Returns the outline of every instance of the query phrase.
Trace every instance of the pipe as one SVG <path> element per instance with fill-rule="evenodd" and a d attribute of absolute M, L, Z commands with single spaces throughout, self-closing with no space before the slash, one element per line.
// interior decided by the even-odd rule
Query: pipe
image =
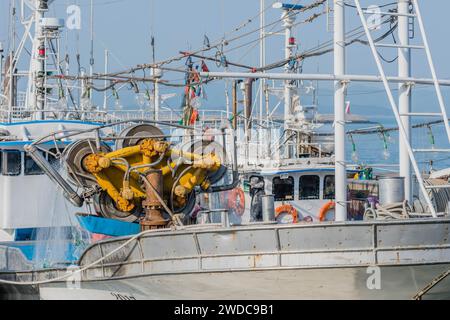
<path fill-rule="evenodd" d="M 245 83 L 245 93 L 246 97 L 245 102 L 245 120 L 246 126 L 245 126 L 247 142 L 251 139 L 251 129 L 252 123 L 250 120 L 251 116 L 252 118 L 253 95 L 253 82 L 256 80 L 253 78 L 248 78 Z"/>
<path fill-rule="evenodd" d="M 229 78 L 238 79 L 251 78 L 258 79 L 281 80 L 302 80 L 325 81 L 335 81 L 358 82 L 367 82 L 382 83 L 383 81 L 381 76 L 362 75 L 353 75 L 345 74 L 341 75 L 333 74 L 308 74 L 304 73 L 300 74 L 272 73 L 263 73 L 259 72 L 255 73 L 235 72 L 200 72 L 200 76 L 204 78 Z M 434 80 L 427 78 L 401 77 L 387 77 L 388 82 L 399 83 L 407 82 L 409 83 L 423 85 L 434 85 Z M 443 86 L 450 86 L 450 80 L 444 80 L 442 79 L 437 82 Z"/>
<path fill-rule="evenodd" d="M 48 162 L 44 157 L 37 147 L 31 145 L 27 145 L 23 148 L 43 171 L 52 181 L 62 188 L 64 197 L 74 205 L 77 207 L 82 207 L 84 202 L 83 198 L 81 198 L 63 178 Z"/>
<path fill-rule="evenodd" d="M 237 80 L 233 80 L 232 89 L 232 109 L 233 117 L 232 126 L 235 131 L 237 128 L 237 115 L 238 117 L 237 106 L 238 102 L 237 101 L 237 86 L 238 82 Z"/>

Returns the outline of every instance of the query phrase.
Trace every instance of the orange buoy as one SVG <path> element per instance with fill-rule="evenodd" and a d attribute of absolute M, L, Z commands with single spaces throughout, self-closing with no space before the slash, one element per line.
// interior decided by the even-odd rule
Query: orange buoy
<path fill-rule="evenodd" d="M 286 213 L 292 216 L 293 218 L 293 223 L 297 223 L 298 221 L 298 211 L 292 205 L 288 204 L 284 205 L 282 205 L 276 208 L 275 211 L 275 218 L 277 219 L 282 213 Z"/>
<path fill-rule="evenodd" d="M 245 209 L 245 196 L 244 191 L 240 188 L 236 188 L 232 190 L 231 190 L 228 195 L 228 208 L 232 210 L 236 214 L 240 216 L 244 215 Z"/>
<path fill-rule="evenodd" d="M 327 214 L 330 210 L 335 208 L 335 202 L 333 201 L 329 201 L 329 202 L 322 206 L 322 207 L 319 212 L 319 219 L 321 222 L 325 221 L 326 217 Z"/>

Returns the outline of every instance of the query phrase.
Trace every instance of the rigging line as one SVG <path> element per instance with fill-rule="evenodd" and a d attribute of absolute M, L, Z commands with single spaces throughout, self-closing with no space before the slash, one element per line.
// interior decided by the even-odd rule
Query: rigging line
<path fill-rule="evenodd" d="M 302 59 L 313 56 L 324 54 L 333 50 L 327 50 L 320 52 L 313 53 L 300 55 Z M 269 65 L 263 70 L 269 70 L 283 65 L 287 62 L 284 61 Z M 187 71 L 183 69 L 178 69 L 163 67 L 161 69 L 175 72 L 186 73 Z M 185 85 L 179 84 L 173 84 L 165 83 L 161 82 L 161 84 L 166 86 L 181 87 Z M 379 41 L 390 35 L 388 34 L 394 30 L 390 30 L 383 35 L 374 41 Z M 97 74 L 95 80 L 105 80 L 102 78 L 98 78 L 101 76 L 110 76 L 112 74 L 102 75 Z M 214 80 L 215 79 L 208 79 L 199 83 L 200 84 L 204 84 Z M 118 81 L 116 82 L 130 82 L 134 80 L 134 74 L 132 79 L 128 79 L 128 81 L 124 80 Z M 352 43 L 357 42 L 358 39 L 354 39 L 351 41 L 349 41 L 347 45 L 351 45 Z M 140 81 L 154 81 L 154 79 L 140 79 Z M 138 70 L 143 68 L 136 68 L 132 70 Z M 112 76 L 119 77 L 117 74 L 112 75 Z M 133 71 L 129 73 L 135 73 Z M 303 22 L 298 22 L 301 23 Z"/>
<path fill-rule="evenodd" d="M 218 47 L 224 43 L 229 44 L 229 42 L 235 41 L 242 38 L 252 34 L 253 33 L 258 32 L 264 27 L 260 27 L 256 29 L 228 40 L 223 38 L 219 41 L 215 41 L 217 43 L 207 48 L 203 47 L 200 49 L 194 51 L 190 50 L 190 52 L 195 54 L 211 50 Z M 184 59 L 187 56 L 177 56 L 161 61 L 151 65 L 146 65 L 146 67 L 159 67 L 162 65 L 167 64 Z M 312 9 L 324 3 L 327 0 L 319 0 L 314 3 L 307 6 L 297 12 L 292 12 L 294 8 L 290 8 L 287 12 L 289 14 L 298 14 L 305 11 Z M 265 26 L 266 27 L 282 21 L 282 18 L 281 18 Z M 302 0 L 297 0 L 297 5 L 298 3 Z M 121 73 L 125 73 L 125 71 Z"/>
<path fill-rule="evenodd" d="M 268 36 L 272 36 L 273 29 L 274 29 L 276 25 L 273 25 L 269 31 L 269 35 L 266 31 L 263 35 L 259 35 L 258 39 L 254 40 L 255 44 L 247 50 L 247 52 L 240 58 L 239 62 L 240 62 L 255 48 L 256 48 L 261 40 L 264 39 L 268 38 Z M 307 19 L 302 22 L 306 23 L 311 22 L 320 16 L 329 12 L 328 10 L 323 10 L 325 11 L 319 14 L 320 15 L 316 14 L 311 16 Z M 312 9 L 319 6 L 325 2 L 325 1 L 320 2 L 320 1 L 310 5 L 310 9 Z M 295 25 L 292 26 L 295 27 L 303 23 L 301 22 L 293 24 Z M 236 49 L 237 48 L 234 48 L 227 50 L 227 53 L 232 51 Z M 282 30 L 274 32 L 277 33 L 281 31 Z"/>
<path fill-rule="evenodd" d="M 318 52 L 312 52 L 308 54 L 303 53 L 298 57 L 296 58 L 303 58 L 303 59 L 308 57 L 320 55 L 331 51 L 333 50 L 324 50 L 326 51 Z M 269 65 L 264 69 L 267 70 L 272 69 L 283 65 L 287 62 L 286 61 L 282 61 L 274 64 Z M 390 30 L 380 37 L 375 40 L 379 41 L 383 39 L 393 32 L 393 28 L 390 29 L 392 30 Z M 149 65 L 145 65 L 143 66 L 139 66 L 130 70 L 129 73 L 132 73 L 137 70 L 145 69 Z M 181 72 L 185 73 L 186 71 L 187 70 L 176 69 L 162 68 L 171 71 Z M 355 42 L 360 42 L 364 44 L 364 41 L 363 41 L 359 39 L 353 39 L 346 45 L 349 45 Z M 114 74 L 109 74 L 109 76 L 116 76 L 122 73 L 116 73 Z M 304 23 L 309 19 L 305 19 L 307 20 L 299 22 L 295 25 L 298 25 L 302 23 Z M 392 20 L 390 18 L 382 23 L 383 24 L 387 23 L 388 22 Z M 354 31 L 360 28 L 356 28 L 356 29 L 349 32 L 349 34 L 354 33 Z M 260 39 L 256 40 L 254 41 L 260 41 L 258 40 Z M 125 73 L 124 71 L 122 74 Z M 178 86 L 180 85 L 175 85 Z"/>
<path fill-rule="evenodd" d="M 391 2 L 393 3 L 390 3 L 382 5 L 377 5 L 378 8 L 384 8 L 390 6 L 397 5 L 397 3 L 395 2 Z M 348 7 L 355 8 L 355 9 L 358 8 L 354 5 L 349 4 L 345 2 L 344 1 L 344 5 Z M 368 10 L 370 8 L 361 8 L 364 10 Z"/>
<path fill-rule="evenodd" d="M 354 134 L 363 135 L 378 134 L 381 132 L 387 132 L 398 131 L 399 129 L 398 127 L 394 127 L 386 128 L 382 126 L 377 126 L 376 128 L 358 129 L 347 132 L 347 134 L 349 134 L 356 135 Z M 422 123 L 411 126 L 412 129 L 416 129 L 443 124 L 445 120 L 441 119 L 443 120 L 439 120 Z"/>
<path fill-rule="evenodd" d="M 306 53 L 318 50 L 333 45 L 333 39 L 331 39 L 327 41 L 314 47 L 304 51 Z M 346 33 L 346 37 L 353 37 L 359 34 L 365 35 L 362 25 L 351 30 Z M 381 23 L 382 25 L 387 23 L 391 21 L 391 18 L 389 18 L 387 19 Z"/>
<path fill-rule="evenodd" d="M 256 42 L 260 41 L 261 38 L 267 38 L 271 36 L 273 36 L 273 34 L 269 33 L 262 36 L 261 36 L 257 39 L 252 40 L 248 42 L 235 47 L 229 49 L 224 52 L 224 53 L 228 53 L 241 48 L 249 45 Z M 309 17 L 309 18 L 302 21 L 298 22 L 293 25 L 293 27 L 303 24 L 311 22 L 317 18 L 321 16 L 327 12 L 325 11 L 319 14 L 315 14 Z M 276 33 L 280 32 L 285 29 L 281 29 L 275 32 Z M 257 70 L 261 70 L 263 68 L 256 68 Z"/>

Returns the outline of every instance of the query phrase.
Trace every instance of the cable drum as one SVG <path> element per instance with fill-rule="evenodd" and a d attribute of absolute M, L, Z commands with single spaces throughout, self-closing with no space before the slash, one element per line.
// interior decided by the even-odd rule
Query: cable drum
<path fill-rule="evenodd" d="M 442 213 L 447 211 L 448 209 L 447 207 L 450 200 L 450 189 L 446 188 L 436 188 L 434 189 L 430 189 L 429 192 L 430 197 L 435 207 L 437 212 Z M 448 181 L 443 179 L 426 179 L 425 182 L 425 186 L 443 186 L 448 185 Z"/>
<path fill-rule="evenodd" d="M 89 187 L 97 184 L 95 177 L 89 172 L 85 169 L 83 165 L 83 161 L 87 156 L 91 154 L 100 152 L 107 153 L 112 151 L 108 145 L 104 143 L 101 144 L 101 150 L 97 150 L 96 143 L 95 139 L 86 139 L 84 140 L 79 140 L 69 145 L 63 153 L 63 157 L 66 168 L 68 175 L 69 181 L 73 184 L 82 187 Z"/>

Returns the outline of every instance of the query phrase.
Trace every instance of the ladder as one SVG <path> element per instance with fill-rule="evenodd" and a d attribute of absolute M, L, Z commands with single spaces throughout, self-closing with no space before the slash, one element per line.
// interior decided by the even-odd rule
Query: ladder
<path fill-rule="evenodd" d="M 382 12 L 383 15 L 398 16 L 406 16 L 417 19 L 423 43 L 423 45 L 406 45 L 375 43 L 373 38 L 366 17 L 369 13 L 372 16 L 373 12 L 365 10 L 361 7 L 360 0 L 354 0 L 355 5 L 362 23 L 366 35 L 381 78 L 390 104 L 399 128 L 400 138 L 405 143 L 412 166 L 417 178 L 421 191 L 433 217 L 437 218 L 437 213 L 427 190 L 434 188 L 426 185 L 416 160 L 415 153 L 424 152 L 439 152 L 448 153 L 450 150 L 446 149 L 420 149 L 414 150 L 409 142 L 407 131 L 402 122 L 401 116 L 406 116 L 410 117 L 419 116 L 438 117 L 443 119 L 449 143 L 450 143 L 450 126 L 447 112 L 439 82 L 426 35 L 418 0 L 412 0 L 414 11 L 407 14 L 402 14 L 395 12 Z M 432 76 L 434 86 L 438 100 L 440 112 L 436 113 L 416 113 L 400 114 L 399 110 L 388 81 L 379 55 L 377 49 L 379 47 L 383 47 L 401 49 L 410 49 L 425 50 L 427 59 Z"/>

